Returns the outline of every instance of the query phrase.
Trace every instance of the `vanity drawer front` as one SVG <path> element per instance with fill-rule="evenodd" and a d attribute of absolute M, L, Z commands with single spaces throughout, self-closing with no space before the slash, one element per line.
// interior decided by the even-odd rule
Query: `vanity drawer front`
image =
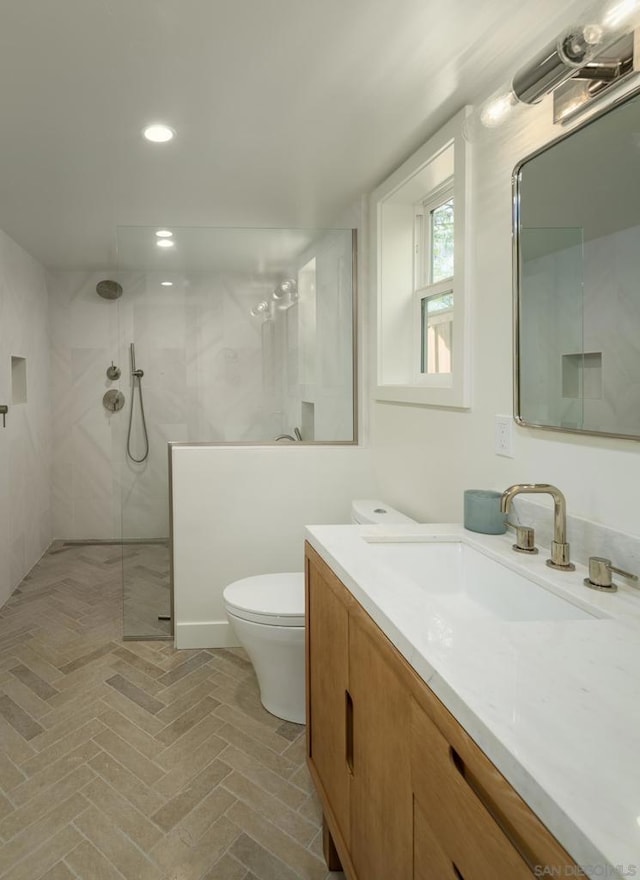
<path fill-rule="evenodd" d="M 414 702 L 412 716 L 411 755 L 412 785 L 415 799 L 424 815 L 424 819 L 438 841 L 442 851 L 455 867 L 450 876 L 467 880 L 497 880 L 502 877 L 511 880 L 532 880 L 533 872 L 490 813 L 487 807 L 466 776 L 466 769 L 460 758 L 428 716 Z M 422 876 L 429 878 L 431 874 L 423 872 Z"/>

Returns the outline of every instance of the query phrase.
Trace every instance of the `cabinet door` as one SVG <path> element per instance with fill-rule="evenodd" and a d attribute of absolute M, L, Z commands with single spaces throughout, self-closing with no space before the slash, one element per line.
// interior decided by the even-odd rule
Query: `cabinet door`
<path fill-rule="evenodd" d="M 454 877 L 466 880 L 493 880 L 497 877 L 507 877 L 511 880 L 532 880 L 533 871 L 493 817 L 478 794 L 474 777 L 468 777 L 466 769 L 457 753 L 426 714 L 415 703 L 411 727 L 413 784 L 415 800 L 423 817 L 423 830 L 432 832 L 438 846 L 422 852 L 416 876 L 440 880 L 441 872 L 433 873 L 428 864 L 435 856 L 439 861 L 443 853 L 450 860 L 449 871 L 442 877 Z"/>
<path fill-rule="evenodd" d="M 346 589 L 310 548 L 307 555 L 306 637 L 307 667 L 307 740 L 309 765 L 316 785 L 320 789 L 325 812 L 331 822 L 331 830 L 338 844 L 342 841 L 349 848 L 349 795 L 350 773 L 347 761 L 348 629 L 348 617 Z"/>
<path fill-rule="evenodd" d="M 353 775 L 351 785 L 351 857 L 358 877 L 367 880 L 412 880 L 412 841 L 413 817 L 410 772 L 410 697 L 402 678 L 401 660 L 385 636 L 364 612 L 357 610 L 350 615 L 349 624 L 350 659 L 350 690 L 353 708 Z"/>

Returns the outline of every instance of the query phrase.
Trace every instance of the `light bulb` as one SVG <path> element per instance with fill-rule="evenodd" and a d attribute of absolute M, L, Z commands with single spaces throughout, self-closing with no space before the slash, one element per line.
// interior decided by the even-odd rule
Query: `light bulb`
<path fill-rule="evenodd" d="M 488 128 L 494 128 L 502 124 L 507 118 L 518 104 L 518 100 L 511 90 L 509 93 L 500 95 L 492 98 L 484 104 L 480 111 L 480 120 L 483 125 Z"/>
<path fill-rule="evenodd" d="M 175 242 L 171 239 L 165 238 L 160 238 L 156 243 L 158 247 L 165 248 L 171 248 L 175 246 Z"/>
<path fill-rule="evenodd" d="M 173 286 L 173 282 L 169 281 L 162 281 L 161 284 L 161 286 L 166 287 L 171 287 Z"/>
<path fill-rule="evenodd" d="M 598 53 L 603 52 L 637 25 L 640 14 L 640 0 L 608 0 L 608 2 L 596 4 L 585 17 L 588 21 L 566 37 L 559 47 L 559 53 L 563 61 L 571 66 L 578 67 L 585 65 Z"/>
<path fill-rule="evenodd" d="M 160 229 L 156 231 L 155 235 L 160 238 L 170 238 L 174 235 L 173 234 L 170 230 L 164 229 Z"/>
<path fill-rule="evenodd" d="M 585 42 L 591 46 L 596 46 L 600 44 L 603 38 L 603 28 L 598 24 L 591 23 L 584 26 L 582 33 Z"/>

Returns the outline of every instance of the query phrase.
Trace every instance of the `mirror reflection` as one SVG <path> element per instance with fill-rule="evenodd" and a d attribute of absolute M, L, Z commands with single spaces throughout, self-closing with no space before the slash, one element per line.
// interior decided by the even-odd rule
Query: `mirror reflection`
<path fill-rule="evenodd" d="M 610 435 L 640 437 L 640 96 L 634 96 L 521 163 L 514 174 L 516 239 L 516 419 L 526 425 Z"/>

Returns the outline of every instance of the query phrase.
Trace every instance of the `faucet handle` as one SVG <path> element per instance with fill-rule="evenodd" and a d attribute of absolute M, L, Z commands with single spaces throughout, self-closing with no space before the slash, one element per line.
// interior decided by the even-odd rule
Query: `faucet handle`
<path fill-rule="evenodd" d="M 535 533 L 533 527 L 519 525 L 508 521 L 507 525 L 513 528 L 516 533 L 516 543 L 512 545 L 512 549 L 518 552 L 532 554 L 536 554 L 540 551 L 535 546 Z"/>
<path fill-rule="evenodd" d="M 633 582 L 638 582 L 638 576 L 634 574 L 630 573 L 612 565 L 611 560 L 604 557 L 593 556 L 589 558 L 589 576 L 583 581 L 586 587 L 602 591 L 614 592 L 618 589 L 618 585 L 612 582 L 612 571 L 618 574 Z"/>

